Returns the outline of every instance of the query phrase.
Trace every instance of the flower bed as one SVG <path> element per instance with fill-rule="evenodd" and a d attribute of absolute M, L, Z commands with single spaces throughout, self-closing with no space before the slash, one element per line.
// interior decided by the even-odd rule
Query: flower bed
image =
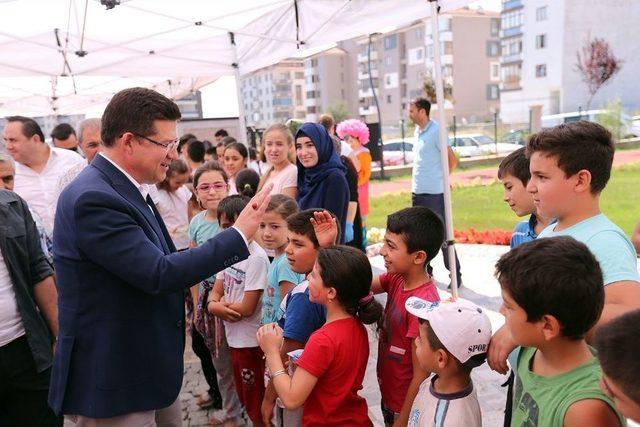
<path fill-rule="evenodd" d="M 512 233 L 511 231 L 497 230 L 489 230 L 479 231 L 472 228 L 466 230 L 454 230 L 454 237 L 457 243 L 480 244 L 505 245 L 509 245 Z"/>

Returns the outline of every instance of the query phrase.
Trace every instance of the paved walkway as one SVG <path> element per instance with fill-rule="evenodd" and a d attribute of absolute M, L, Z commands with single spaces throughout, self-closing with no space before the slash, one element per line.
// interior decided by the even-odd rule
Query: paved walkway
<path fill-rule="evenodd" d="M 494 181 L 497 177 L 497 167 L 491 167 L 489 168 L 477 169 L 469 171 L 455 171 L 451 175 L 450 180 L 452 185 L 457 186 L 480 185 L 488 184 Z M 369 191 L 370 197 L 374 197 L 389 193 L 408 192 L 411 188 L 411 179 L 394 181 L 371 181 Z M 640 150 L 620 150 L 615 153 L 614 162 L 614 166 L 618 166 L 640 162 Z"/>

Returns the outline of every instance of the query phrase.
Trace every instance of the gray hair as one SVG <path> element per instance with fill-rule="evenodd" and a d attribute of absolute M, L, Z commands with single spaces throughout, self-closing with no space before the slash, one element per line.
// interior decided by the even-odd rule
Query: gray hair
<path fill-rule="evenodd" d="M 85 130 L 90 129 L 97 129 L 100 133 L 101 127 L 101 118 L 90 118 L 82 121 L 78 126 L 78 141 L 81 145 L 83 142 L 83 134 Z"/>
<path fill-rule="evenodd" d="M 15 168 L 15 164 L 14 160 L 10 154 L 4 151 L 0 150 L 0 163 L 8 163 L 14 170 Z"/>

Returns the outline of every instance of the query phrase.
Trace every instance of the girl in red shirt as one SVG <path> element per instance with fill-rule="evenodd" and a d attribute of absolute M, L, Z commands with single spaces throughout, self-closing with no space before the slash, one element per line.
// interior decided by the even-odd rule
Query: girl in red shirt
<path fill-rule="evenodd" d="M 381 318 L 382 308 L 370 292 L 372 273 L 369 261 L 361 251 L 347 246 L 331 246 L 320 250 L 312 272 L 308 276 L 310 301 L 326 306 L 327 312 L 326 323 L 311 335 L 298 362 L 294 375 L 290 377 L 284 367 L 280 354 L 282 339 L 282 330 L 274 323 L 261 327 L 258 332 L 258 341 L 265 354 L 272 381 L 285 408 L 292 410 L 303 406 L 303 426 L 372 426 L 368 413 L 367 402 L 356 393 L 361 389 L 369 354 L 368 336 L 363 324 L 373 324 Z"/>

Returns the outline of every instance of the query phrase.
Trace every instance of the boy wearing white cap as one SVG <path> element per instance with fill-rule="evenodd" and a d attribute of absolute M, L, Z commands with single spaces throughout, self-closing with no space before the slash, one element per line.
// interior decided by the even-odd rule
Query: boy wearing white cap
<path fill-rule="evenodd" d="M 408 426 L 473 427 L 482 425 L 481 411 L 470 375 L 472 369 L 484 363 L 487 349 L 491 336 L 491 323 L 483 309 L 470 302 L 464 300 L 431 302 L 415 297 L 409 297 L 405 305 L 408 312 L 419 318 L 419 335 L 415 341 L 417 358 L 422 369 L 435 373 L 423 382 L 415 399 L 410 414 Z"/>

